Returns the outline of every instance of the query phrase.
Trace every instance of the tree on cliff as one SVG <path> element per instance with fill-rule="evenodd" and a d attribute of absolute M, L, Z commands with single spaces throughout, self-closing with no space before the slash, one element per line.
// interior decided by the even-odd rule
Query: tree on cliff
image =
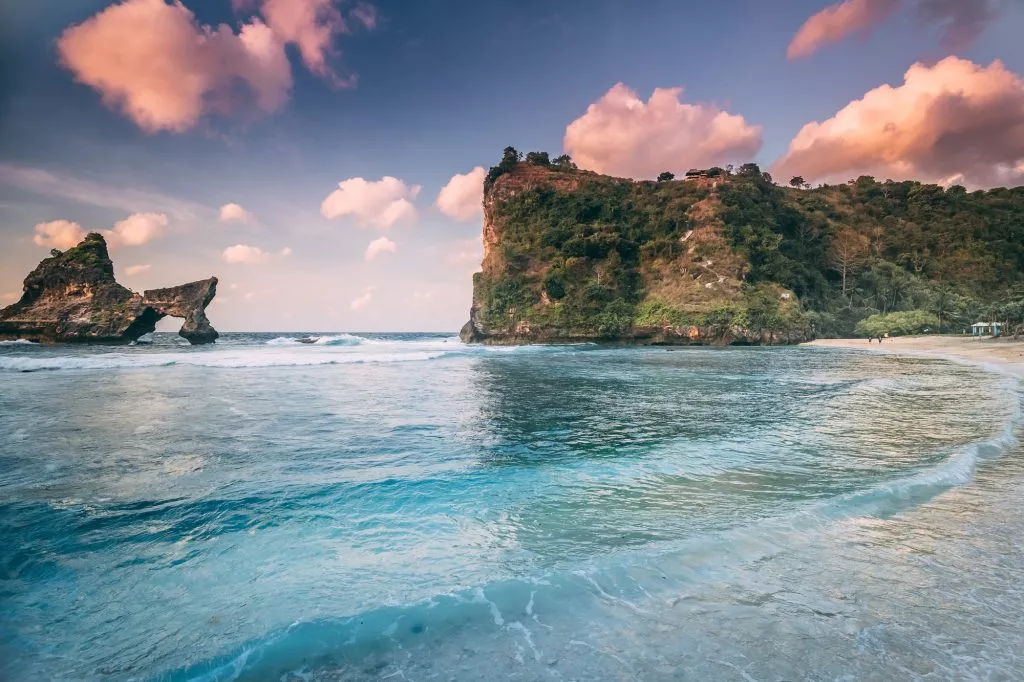
<path fill-rule="evenodd" d="M 665 182 L 672 181 L 675 177 L 673 173 L 665 171 L 659 174 L 657 178 L 657 182 L 662 183 L 660 182 Z"/>
<path fill-rule="evenodd" d="M 533 151 L 535 152 L 529 152 L 526 156 L 526 162 L 533 165 L 544 166 L 550 166 L 550 161 L 548 152 Z"/>
<path fill-rule="evenodd" d="M 498 177 L 513 170 L 518 163 L 522 160 L 522 154 L 512 146 L 508 146 L 503 151 L 502 159 L 499 164 L 490 168 L 484 182 L 484 188 L 485 192 L 489 190 Z"/>
<path fill-rule="evenodd" d="M 854 272 L 863 262 L 869 246 L 869 239 L 855 230 L 847 227 L 840 230 L 832 241 L 832 262 L 842 275 L 841 295 L 845 298 L 847 295 L 847 281 L 848 275 Z"/>
<path fill-rule="evenodd" d="M 575 170 L 576 166 L 568 154 L 563 154 L 552 160 L 552 164 L 557 168 L 561 170 Z"/>
<path fill-rule="evenodd" d="M 760 168 L 757 163 L 746 163 L 741 165 L 737 171 L 737 174 L 743 177 L 758 177 L 762 175 Z"/>
<path fill-rule="evenodd" d="M 794 176 L 789 182 L 790 185 L 795 188 L 799 188 L 805 185 L 805 179 L 801 176 Z"/>

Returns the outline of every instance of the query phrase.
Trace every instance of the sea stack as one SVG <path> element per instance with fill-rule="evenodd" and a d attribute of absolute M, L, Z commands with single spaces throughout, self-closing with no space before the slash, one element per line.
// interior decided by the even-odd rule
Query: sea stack
<path fill-rule="evenodd" d="M 91 233 L 76 246 L 63 252 L 54 250 L 25 278 L 23 294 L 19 301 L 0 310 L 0 339 L 23 339 L 46 343 L 89 343 L 120 344 L 129 343 L 154 330 L 157 322 L 165 316 L 184 318 L 184 323 L 179 334 L 193 344 L 211 343 L 219 336 L 205 315 L 205 309 L 214 298 L 218 279 L 214 277 L 174 287 L 146 291 L 140 295 L 117 283 L 105 240 L 101 234 Z"/>

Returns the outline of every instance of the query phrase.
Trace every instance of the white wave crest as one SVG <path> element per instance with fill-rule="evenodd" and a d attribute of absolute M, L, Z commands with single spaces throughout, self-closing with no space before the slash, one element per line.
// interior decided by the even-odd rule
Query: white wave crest
<path fill-rule="evenodd" d="M 68 370 L 107 370 L 178 366 L 190 366 L 216 368 L 260 368 L 408 362 L 419 362 L 437 359 L 458 351 L 433 351 L 345 353 L 311 353 L 290 349 L 286 351 L 226 351 L 195 353 L 158 353 L 133 355 L 117 353 L 111 353 L 98 356 L 56 356 L 46 357 L 0 356 L 0 370 L 26 372 Z"/>
<path fill-rule="evenodd" d="M 279 346 L 349 346 L 358 345 L 366 341 L 364 338 L 346 333 L 320 336 L 311 335 L 296 337 L 291 336 L 285 337 L 286 336 L 279 337 L 266 341 L 264 345 Z"/>
<path fill-rule="evenodd" d="M 314 345 L 338 346 L 358 345 L 366 341 L 361 337 L 356 336 L 346 333 L 337 335 L 325 336 L 317 338 Z"/>

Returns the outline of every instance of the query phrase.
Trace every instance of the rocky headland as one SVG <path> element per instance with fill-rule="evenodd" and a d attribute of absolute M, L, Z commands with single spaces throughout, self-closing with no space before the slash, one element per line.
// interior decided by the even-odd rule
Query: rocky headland
<path fill-rule="evenodd" d="M 25 278 L 22 298 L 17 302 L 0 310 L 0 339 L 22 339 L 46 343 L 92 343 L 115 344 L 129 343 L 154 330 L 158 321 L 167 315 L 185 319 L 178 334 L 193 344 L 213 343 L 219 335 L 204 313 L 216 293 L 217 277 L 168 288 L 149 290 L 140 295 L 119 284 L 116 280 L 104 237 L 92 232 L 78 245 L 63 252 L 54 251 Z"/>
<path fill-rule="evenodd" d="M 554 165 L 508 162 L 499 174 L 494 169 L 484 188 L 483 267 L 474 276 L 474 294 L 469 320 L 459 334 L 464 341 L 494 344 L 587 342 L 681 345 L 730 344 L 789 344 L 810 340 L 812 333 L 793 292 L 775 283 L 745 283 L 751 265 L 745 255 L 726 242 L 714 179 L 664 183 L 632 181 Z"/>
<path fill-rule="evenodd" d="M 963 187 L 860 177 L 845 183 L 812 187 L 798 176 L 783 186 L 755 164 L 690 171 L 681 179 L 666 171 L 655 181 L 612 177 L 578 169 L 567 155 L 550 160 L 545 152 L 531 152 L 524 158 L 511 146 L 484 180 L 483 262 L 474 279 L 470 319 L 460 333 L 465 342 L 502 344 L 588 341 L 639 344 L 791 344 L 815 338 L 962 330 L 978 320 L 1000 320 L 1006 329 L 1024 328 L 1024 187 L 969 192 Z"/>

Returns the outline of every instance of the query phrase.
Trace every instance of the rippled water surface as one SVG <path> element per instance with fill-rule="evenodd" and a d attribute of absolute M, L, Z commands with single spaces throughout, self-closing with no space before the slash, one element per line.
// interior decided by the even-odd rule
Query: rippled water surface
<path fill-rule="evenodd" d="M 345 680 L 894 679 L 1024 679 L 1024 458 L 1016 444 L 1021 396 L 1017 379 L 993 369 L 937 360 L 808 348 L 723 349 L 603 348 L 594 346 L 469 348 L 448 335 L 329 335 L 305 345 L 294 335 L 228 334 L 213 347 L 191 348 L 172 335 L 157 335 L 151 344 L 108 349 L 0 344 L 0 678 L 15 680 Z"/>

